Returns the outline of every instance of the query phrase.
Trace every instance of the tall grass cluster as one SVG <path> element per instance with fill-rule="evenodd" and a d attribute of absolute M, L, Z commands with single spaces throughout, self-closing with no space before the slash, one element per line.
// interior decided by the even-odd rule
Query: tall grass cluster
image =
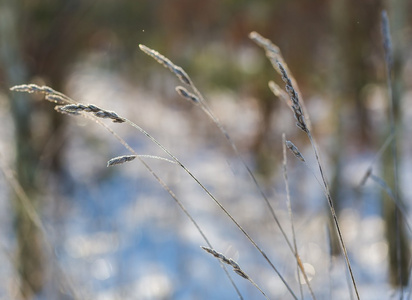
<path fill-rule="evenodd" d="M 294 118 L 296 126 L 302 137 L 299 141 L 290 140 L 284 133 L 279 143 L 282 147 L 282 170 L 287 220 L 283 216 L 283 211 L 279 211 L 277 205 L 262 186 L 249 161 L 243 157 L 230 133 L 218 116 L 220 111 L 214 111 L 191 77 L 186 71 L 164 55 L 145 45 L 139 45 L 140 50 L 172 73 L 180 83 L 174 88 L 178 96 L 188 101 L 201 111 L 216 129 L 216 134 L 223 138 L 246 173 L 258 196 L 249 206 L 263 206 L 270 216 L 271 224 L 276 226 L 283 241 L 268 248 L 268 243 L 257 237 L 255 232 L 250 232 L 234 212 L 233 203 L 229 203 L 220 197 L 191 170 L 190 164 L 184 163 L 184 158 L 179 158 L 158 139 L 138 124 L 140 120 L 131 120 L 113 111 L 102 108 L 94 104 L 83 103 L 49 87 L 32 84 L 22 84 L 11 87 L 11 91 L 42 95 L 44 99 L 52 103 L 56 112 L 72 117 L 83 118 L 96 123 L 106 130 L 130 153 L 107 159 L 107 167 L 120 167 L 124 164 L 140 164 L 168 195 L 196 230 L 203 241 L 198 250 L 210 258 L 210 264 L 218 263 L 227 278 L 227 289 L 233 289 L 232 299 L 248 299 L 244 294 L 245 286 L 249 285 L 257 291 L 262 299 L 326 299 L 362 299 L 362 291 L 368 288 L 362 276 L 362 270 L 353 264 L 352 253 L 357 250 L 352 248 L 346 243 L 346 234 L 341 224 L 322 156 L 322 150 L 319 146 L 316 136 L 316 123 L 312 122 L 297 81 L 278 47 L 272 41 L 253 31 L 248 38 L 261 48 L 277 74 L 276 80 L 268 82 L 268 87 L 273 93 L 273 101 L 280 101 L 290 109 L 290 119 Z M 410 231 L 407 211 L 399 196 L 399 161 L 397 145 L 397 125 L 392 96 L 392 49 L 387 15 L 384 11 L 382 15 L 382 30 L 388 89 L 390 125 L 386 139 L 369 169 L 366 169 L 360 187 L 371 180 L 388 193 L 394 208 L 392 212 L 396 224 L 388 234 L 394 237 L 394 270 L 393 283 L 401 298 L 410 293 L 409 273 L 412 265 L 410 260 L 405 267 L 405 255 L 409 253 Z M 294 214 L 293 196 L 289 169 L 291 165 L 302 170 L 309 170 L 324 198 L 320 199 L 327 208 L 329 220 L 324 218 L 324 228 L 329 228 L 326 235 L 331 241 L 336 238 L 340 258 L 335 259 L 345 264 L 335 263 L 347 276 L 340 279 L 348 285 L 345 295 L 336 295 L 332 283 L 313 280 L 314 276 L 303 257 L 298 231 L 303 229 L 297 226 L 297 218 L 310 217 Z M 224 250 L 215 237 L 211 236 L 187 204 L 186 195 L 179 195 L 174 189 L 152 165 L 154 159 L 181 169 L 203 191 L 208 198 L 244 237 L 270 271 L 265 273 L 277 278 L 283 286 L 281 295 L 272 292 L 267 283 L 262 284 L 257 272 L 242 261 L 242 251 L 253 251 L 247 247 L 235 250 L 240 253 L 240 257 L 231 257 Z M 163 154 L 142 154 L 117 132 L 108 120 L 121 126 L 129 126 L 145 137 L 148 143 L 153 143 Z M 13 182 L 13 188 L 33 222 L 40 230 L 47 240 L 47 231 L 24 193 L 10 175 L 9 181 Z M 373 171 L 375 164 L 390 150 L 393 172 L 393 181 L 388 182 L 386 178 L 382 178 Z M 62 283 L 69 291 L 73 298 L 81 298 L 69 277 Z M 288 253 L 288 262 L 283 262 L 277 255 L 277 248 L 286 248 Z M 300 150 L 304 137 L 311 148 L 310 152 Z M 53 255 L 53 247 L 47 244 L 46 249 Z M 333 265 L 332 255 L 324 258 Z M 323 236 L 326 232 L 314 232 Z M 333 247 L 325 243 L 324 248 Z M 213 276 L 213 274 L 204 274 L 201 276 Z M 307 159 L 308 154 L 315 159 Z M 324 269 L 325 273 L 332 272 Z"/>

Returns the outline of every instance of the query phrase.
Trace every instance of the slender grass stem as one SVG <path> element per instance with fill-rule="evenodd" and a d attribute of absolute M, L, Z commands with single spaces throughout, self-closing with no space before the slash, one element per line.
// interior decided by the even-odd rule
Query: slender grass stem
<path fill-rule="evenodd" d="M 24 211 L 36 227 L 40 230 L 47 252 L 53 256 L 55 255 L 54 248 L 48 238 L 47 232 L 43 222 L 25 191 L 13 174 L 13 172 L 8 168 L 3 160 L 1 153 L 0 155 L 0 169 L 8 183 L 12 188 L 13 192 L 16 194 L 18 200 L 20 201 Z M 71 279 L 65 272 L 59 264 L 55 259 L 57 267 L 63 278 L 64 282 L 68 289 L 72 294 L 74 299 L 84 299 L 84 295 L 80 295 L 81 291 L 76 287 Z"/>
<path fill-rule="evenodd" d="M 313 137 L 306 121 L 306 117 L 302 109 L 301 104 L 299 100 L 299 95 L 287 71 L 280 61 L 277 61 L 277 67 L 285 84 L 285 88 L 289 95 L 291 99 L 294 116 L 296 120 L 296 126 L 304 132 L 305 132 L 311 144 L 317 163 L 325 191 L 327 200 L 339 239 L 346 263 L 348 269 L 350 274 L 355 292 L 358 299 L 360 298 L 350 262 L 347 251 L 337 217 L 334 207 L 329 188 L 319 154 L 316 143 Z"/>
<path fill-rule="evenodd" d="M 387 148 L 391 143 L 394 137 L 393 133 L 392 135 L 391 133 L 386 139 L 384 143 L 380 148 L 371 161 L 366 171 L 359 184 L 359 187 L 363 186 L 366 182 L 368 178 L 371 174 L 372 172 L 373 166 L 376 162 L 382 155 Z"/>
<path fill-rule="evenodd" d="M 240 154 L 236 145 L 218 118 L 213 112 L 198 89 L 189 76 L 181 67 L 177 66 L 167 58 L 156 51 L 144 45 L 139 45 L 140 49 L 145 53 L 153 58 L 162 65 L 170 70 L 184 84 L 192 89 L 194 94 L 189 92 L 184 88 L 179 86 L 175 88 L 179 95 L 190 101 L 201 108 L 217 127 L 224 136 L 232 148 L 236 156 L 245 168 L 268 208 L 271 215 L 281 232 L 291 252 L 295 255 L 292 245 L 283 228 L 274 210 L 262 188 L 260 186 L 255 176 Z M 184 79 L 182 79 L 181 73 L 185 73 Z M 304 274 L 305 272 L 303 266 L 301 270 Z M 297 260 L 298 264 L 300 260 L 298 256 Z M 310 288 L 310 282 L 306 282 Z M 179 73 L 175 71 L 179 69 Z"/>
<path fill-rule="evenodd" d="M 210 248 L 212 246 L 201 228 L 184 206 L 182 202 L 177 197 L 165 182 L 159 177 L 133 148 L 111 128 L 100 119 L 109 117 L 115 122 L 119 123 L 129 121 L 127 122 L 133 123 L 126 119 L 119 117 L 116 113 L 104 110 L 92 105 L 87 105 L 79 104 L 69 97 L 46 86 L 41 87 L 31 84 L 29 85 L 23 85 L 12 87 L 11 90 L 21 92 L 26 92 L 30 93 L 39 92 L 45 94 L 45 99 L 59 105 L 55 107 L 56 111 L 73 115 L 80 115 L 93 121 L 94 121 L 107 130 L 129 151 L 135 156 L 162 187 L 163 189 L 167 191 L 180 208 L 193 224 Z M 221 266 L 226 274 L 235 290 L 238 295 L 239 299 L 244 299 L 229 273 L 226 267 L 221 263 Z M 146 132 L 147 137 L 151 136 Z"/>
<path fill-rule="evenodd" d="M 340 227 L 337 216 L 335 211 L 334 206 L 329 189 L 329 186 L 326 179 L 320 158 L 318 152 L 316 144 L 314 140 L 310 131 L 308 131 L 307 134 L 313 149 L 317 162 L 321 176 L 326 192 L 327 199 L 328 203 L 332 216 L 341 246 L 349 273 L 351 278 L 354 289 L 358 300 L 360 299 L 359 293 L 357 287 L 357 285 L 353 273 L 346 247 Z"/>
<path fill-rule="evenodd" d="M 198 89 L 188 75 L 185 76 L 186 80 L 181 80 L 180 76 L 174 70 L 181 68 L 172 63 L 169 59 L 165 57 L 156 51 L 144 45 L 139 45 L 141 50 L 172 71 L 179 79 L 183 83 L 188 86 L 193 90 L 195 97 L 184 90 L 177 88 L 178 93 L 185 98 L 191 101 L 200 107 L 205 114 L 210 118 L 224 136 L 232 148 L 237 158 L 239 158 L 263 199 L 269 209 L 270 213 L 280 230 L 292 253 L 293 253 L 293 248 L 277 216 L 273 207 L 270 203 L 266 195 L 263 191 L 253 173 L 240 154 L 236 145 L 218 118 L 213 112 Z"/>
<path fill-rule="evenodd" d="M 283 132 L 282 136 L 283 168 L 283 174 L 286 192 L 286 202 L 288 210 L 289 217 L 291 225 L 292 237 L 294 249 L 294 251 L 297 259 L 299 257 L 298 254 L 294 224 L 290 196 L 289 184 L 288 180 L 287 167 L 286 142 L 286 140 L 285 135 Z M 297 260 L 297 276 L 300 289 L 301 297 L 302 300 L 303 298 L 303 294 L 302 285 L 300 277 L 299 267 L 299 263 Z M 304 274 L 303 272 L 304 276 L 306 276 L 305 272 Z M 306 281 L 310 281 L 307 279 L 306 277 Z M 312 290 L 310 290 L 312 294 L 313 294 Z"/>
<path fill-rule="evenodd" d="M 269 299 L 262 289 L 251 279 L 249 275 L 248 275 L 240 268 L 239 264 L 232 259 L 227 257 L 221 253 L 218 252 L 211 248 L 201 246 L 201 248 L 212 255 L 217 258 L 223 263 L 231 266 L 232 267 L 234 272 L 243 278 L 249 281 L 255 288 L 259 290 L 264 297 L 268 300 L 270 300 Z"/>
<path fill-rule="evenodd" d="M 215 203 L 230 219 L 235 225 L 245 236 L 251 243 L 261 254 L 269 264 L 279 277 L 293 297 L 297 299 L 296 295 L 294 293 L 284 278 L 262 249 L 258 245 L 239 223 L 235 219 L 221 203 L 193 174 L 182 162 L 167 149 L 161 144 L 153 137 L 141 127 L 127 119 L 125 119 L 126 123 L 133 127 L 137 129 L 147 137 L 159 147 L 177 163 L 206 193 Z"/>
<path fill-rule="evenodd" d="M 373 174 L 370 174 L 370 178 L 384 191 L 393 202 L 398 210 L 399 213 L 405 222 L 405 224 L 408 230 L 412 233 L 412 227 L 410 224 L 407 214 L 407 209 L 405 206 L 403 202 L 399 201 L 399 198 L 395 198 L 395 196 L 392 190 L 385 181 L 381 178 Z"/>
<path fill-rule="evenodd" d="M 95 117 L 87 114 L 83 114 L 84 116 L 93 120 L 110 132 L 124 147 L 136 156 L 146 169 L 155 179 L 161 186 L 172 198 L 177 204 L 183 212 L 189 219 L 198 231 L 204 240 L 211 249 L 212 245 L 199 225 L 175 194 L 170 188 L 153 170 L 133 148 L 122 138 L 112 129 L 103 122 Z M 220 264 L 226 275 L 229 279 L 236 292 L 238 295 L 239 299 L 243 299 L 243 297 L 224 264 L 220 263 Z M 136 128 L 140 128 L 144 134 L 157 144 L 158 142 L 149 134 L 140 127 L 129 120 L 125 119 L 126 123 Z M 167 151 L 168 150 L 159 144 L 162 149 Z M 182 164 L 176 161 L 180 165 Z M 134 124 L 135 126 L 131 125 Z"/>

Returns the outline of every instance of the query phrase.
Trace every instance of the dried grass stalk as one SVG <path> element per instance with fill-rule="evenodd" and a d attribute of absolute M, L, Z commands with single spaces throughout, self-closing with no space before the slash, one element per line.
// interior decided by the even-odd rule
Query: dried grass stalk
<path fill-rule="evenodd" d="M 268 85 L 273 94 L 287 104 L 289 108 L 293 110 L 292 107 L 292 103 L 290 99 L 288 94 L 283 90 L 273 81 L 269 81 Z"/>
<path fill-rule="evenodd" d="M 190 79 L 191 78 L 187 77 L 190 81 L 189 85 L 195 94 L 192 94 L 187 91 L 177 87 L 177 92 L 183 97 L 193 101 L 196 99 L 192 97 L 197 97 L 199 106 L 214 123 L 225 137 L 238 157 L 239 157 L 267 205 L 276 223 L 279 227 L 293 254 L 293 250 L 291 244 L 286 235 L 268 199 L 261 188 L 252 172 L 239 153 L 236 146 L 223 126 L 208 106 L 202 95 Z M 199 184 L 210 197 L 223 211 L 242 232 L 265 259 L 283 282 L 294 299 L 298 299 L 286 281 L 271 261 L 264 252 L 224 207 L 199 181 L 174 157 L 166 150 L 160 147 L 184 168 L 187 173 Z M 168 59 L 156 51 L 149 48 L 143 45 L 140 45 L 140 49 L 147 54 L 152 57 L 161 64 L 168 68 L 173 72 L 176 66 Z M 135 124 L 131 126 L 138 128 Z"/>
<path fill-rule="evenodd" d="M 224 263 L 230 265 L 237 274 L 246 279 L 249 280 L 250 277 L 247 275 L 246 274 L 234 260 L 230 258 L 228 258 L 224 255 L 223 254 L 218 252 L 213 249 L 203 246 L 201 246 L 202 249 L 211 254 L 215 257 L 219 259 Z"/>
<path fill-rule="evenodd" d="M 61 96 L 57 98 L 66 100 L 58 103 L 62 105 L 55 106 L 55 110 L 61 113 L 73 115 L 78 115 L 82 112 L 89 112 L 93 113 L 95 117 L 104 118 L 110 118 L 115 122 L 125 122 L 131 126 L 133 126 L 159 146 L 163 150 L 174 159 L 177 164 L 184 168 L 186 172 L 190 174 L 196 182 L 202 186 L 211 196 L 216 201 L 217 201 L 197 179 L 170 152 L 148 133 L 136 124 L 125 118 L 119 117 L 116 113 L 104 110 L 94 105 L 86 105 L 78 103 L 65 95 L 45 86 L 41 87 L 33 84 L 25 84 L 23 85 L 15 86 L 11 88 L 12 91 L 32 93 L 37 92 L 45 94 L 46 96 L 51 95 Z M 123 146 L 137 157 L 144 166 L 159 183 L 169 194 L 197 229 L 207 244 L 212 247 L 209 241 L 203 231 L 191 215 L 186 209 L 182 203 L 173 192 L 166 184 L 134 150 L 131 146 L 115 132 L 104 123 L 97 119 L 94 120 L 101 125 L 111 133 Z M 225 273 L 234 287 L 240 299 L 243 299 L 242 295 L 225 267 L 222 263 L 221 265 Z M 55 103 L 54 99 L 52 96 L 50 99 L 46 98 L 48 100 Z"/>
<path fill-rule="evenodd" d="M 381 158 L 383 154 L 390 145 L 394 138 L 394 134 L 390 134 L 386 139 L 384 143 L 380 148 L 371 161 L 367 169 L 358 186 L 359 187 L 363 186 L 366 182 L 369 177 L 372 173 L 373 167 L 377 160 Z"/>
<path fill-rule="evenodd" d="M 187 89 L 181 86 L 178 86 L 175 88 L 177 93 L 182 97 L 195 104 L 198 105 L 200 102 L 199 98 L 195 95 L 187 91 Z"/>
<path fill-rule="evenodd" d="M 148 158 L 165 161 L 172 164 L 177 164 L 176 162 L 163 157 L 151 155 L 122 155 L 124 156 L 119 156 L 111 159 L 108 161 L 107 166 L 108 167 L 116 165 L 121 164 L 132 161 L 137 157 L 142 158 Z"/>
<path fill-rule="evenodd" d="M 249 35 L 249 38 L 254 41 L 257 45 L 265 49 L 266 54 L 272 63 L 275 68 L 278 61 L 283 61 L 283 60 L 280 49 L 268 39 L 263 37 L 259 33 L 255 32 L 251 32 Z"/>
<path fill-rule="evenodd" d="M 286 202 L 288 210 L 289 217 L 291 225 L 292 238 L 293 242 L 294 252 L 296 258 L 297 266 L 297 276 L 301 295 L 301 299 L 303 299 L 303 292 L 300 274 L 300 268 L 302 268 L 302 273 L 306 282 L 308 283 L 308 287 L 311 293 L 313 300 L 315 297 L 311 287 L 309 284 L 309 280 L 302 264 L 299 257 L 296 239 L 296 235 L 294 225 L 293 215 L 290 196 L 289 181 L 288 182 L 287 162 L 286 147 L 288 144 L 288 142 L 294 146 L 291 142 L 287 141 L 286 137 L 284 132 L 282 135 L 283 171 L 283 175 L 285 184 L 286 194 Z"/>
<path fill-rule="evenodd" d="M 290 151 L 294 154 L 294 156 L 303 162 L 305 162 L 305 160 L 304 158 L 296 146 L 290 141 L 286 140 L 285 144 Z"/>
<path fill-rule="evenodd" d="M 303 103 L 300 103 L 299 98 L 299 93 L 293 77 L 288 75 L 286 64 L 282 60 L 280 53 L 276 48 L 271 49 L 271 43 L 256 33 L 251 32 L 250 37 L 252 40 L 257 41 L 257 44 L 265 48 L 267 57 L 271 60 L 272 65 L 277 69 L 286 85 L 286 90 L 292 102 L 292 108 L 294 116 L 297 121 L 296 125 L 307 134 L 313 149 L 321 176 L 323 183 L 324 190 L 333 219 L 347 266 L 350 274 L 357 299 L 360 299 L 356 283 L 343 238 L 332 200 L 324 170 L 315 141 L 311 133 L 309 118 Z"/>
<path fill-rule="evenodd" d="M 176 65 L 167 58 L 158 52 L 144 45 L 140 44 L 139 47 L 143 52 L 152 57 L 158 62 L 168 69 L 177 76 L 182 83 L 192 86 L 192 82 L 190 78 L 184 70 L 180 67 Z"/>
<path fill-rule="evenodd" d="M 115 123 L 122 123 L 126 121 L 125 119 L 121 117 L 116 113 L 112 111 L 105 110 L 96 106 L 91 104 L 89 105 L 82 104 L 78 103 L 80 104 L 72 104 L 61 106 L 57 106 L 56 109 L 59 112 L 73 115 L 77 115 L 81 112 L 89 112 L 93 113 L 96 117 L 106 119 L 106 118 L 110 119 Z"/>
<path fill-rule="evenodd" d="M 280 49 L 268 39 L 263 37 L 258 32 L 252 32 L 249 34 L 249 38 L 265 50 L 266 57 L 268 58 L 271 63 L 273 67 L 279 74 L 283 76 L 280 71 L 278 64 L 281 63 L 289 78 L 291 82 L 291 86 L 293 86 L 297 94 L 301 94 L 298 86 L 297 82 L 288 67 L 285 60 L 284 60 L 282 55 Z M 311 124 L 310 119 L 308 114 L 303 100 L 301 98 L 301 107 L 306 120 L 306 126 L 311 130 Z"/>
<path fill-rule="evenodd" d="M 41 93 L 45 95 L 46 100 L 60 105 L 64 105 L 69 103 L 73 103 L 73 100 L 67 96 L 62 93 L 58 92 L 51 88 L 47 86 L 39 86 L 35 84 L 23 84 L 21 85 L 17 85 L 10 88 L 11 91 L 21 92 L 34 93 Z"/>
<path fill-rule="evenodd" d="M 296 125 L 302 130 L 307 133 L 308 133 L 309 130 L 306 124 L 305 120 L 299 100 L 299 96 L 293 85 L 291 80 L 288 75 L 286 70 L 280 62 L 277 63 L 279 69 L 282 76 L 282 80 L 285 82 L 286 86 L 286 90 L 288 93 L 292 101 L 292 107 L 294 114 L 295 118 L 297 121 Z"/>
<path fill-rule="evenodd" d="M 325 176 L 323 167 L 315 141 L 308 126 L 306 126 L 305 118 L 303 115 L 299 101 L 298 95 L 291 82 L 291 81 L 281 63 L 278 63 L 279 69 L 281 72 L 283 81 L 286 83 L 286 89 L 293 103 L 292 107 L 294 114 L 295 118 L 297 121 L 296 125 L 307 134 L 313 149 L 321 176 L 323 184 L 324 190 L 335 226 L 339 239 L 349 273 L 352 280 L 353 285 L 357 299 L 361 299 L 360 298 L 356 283 L 353 273 L 346 247 L 340 227 L 330 192 L 329 185 Z"/>
<path fill-rule="evenodd" d="M 221 253 L 216 251 L 213 249 L 208 247 L 202 246 L 201 247 L 201 248 L 212 255 L 217 258 L 223 263 L 231 266 L 232 267 L 234 272 L 243 278 L 244 278 L 250 282 L 264 295 L 267 300 L 268 298 L 266 295 L 256 283 L 240 268 L 239 264 L 232 259 L 227 257 Z"/>
<path fill-rule="evenodd" d="M 124 156 L 119 156 L 111 159 L 108 161 L 107 166 L 108 167 L 125 163 L 125 162 L 129 162 L 134 160 L 137 156 L 138 155 L 122 155 Z"/>

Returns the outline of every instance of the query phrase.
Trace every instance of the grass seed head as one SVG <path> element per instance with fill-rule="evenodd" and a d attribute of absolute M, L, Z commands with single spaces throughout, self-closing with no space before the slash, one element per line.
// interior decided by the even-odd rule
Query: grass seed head
<path fill-rule="evenodd" d="M 176 75 L 181 82 L 190 86 L 192 86 L 192 82 L 190 78 L 186 72 L 179 66 L 175 65 L 174 63 L 164 56 L 157 51 L 154 50 L 144 45 L 140 44 L 139 47 L 142 51 L 153 58 L 159 63 L 170 70 L 170 71 Z"/>
<path fill-rule="evenodd" d="M 200 102 L 198 97 L 191 93 L 187 91 L 187 89 L 181 86 L 178 86 L 175 88 L 177 93 L 182 97 L 186 99 L 195 104 L 199 104 Z"/>
<path fill-rule="evenodd" d="M 107 166 L 108 167 L 121 164 L 134 160 L 137 156 L 138 155 L 122 155 L 124 156 L 119 156 L 111 159 L 108 161 Z"/>
<path fill-rule="evenodd" d="M 121 123 L 125 122 L 125 119 L 121 117 L 116 113 L 115 112 L 102 109 L 94 105 L 86 105 L 79 103 L 77 104 L 72 104 L 61 106 L 56 107 L 56 110 L 62 113 L 64 113 L 72 115 L 77 115 L 81 112 L 89 112 L 93 113 L 96 117 L 100 118 L 109 119 L 116 123 Z"/>
<path fill-rule="evenodd" d="M 45 99 L 51 102 L 59 105 L 63 105 L 67 104 L 67 99 L 61 96 L 62 95 L 54 94 L 46 94 L 45 97 Z"/>
<path fill-rule="evenodd" d="M 287 147 L 294 155 L 297 158 L 303 162 L 305 162 L 305 160 L 304 158 L 296 146 L 290 141 L 286 141 L 285 143 Z"/>
<path fill-rule="evenodd" d="M 299 96 L 292 84 L 292 82 L 282 64 L 283 63 L 278 62 L 277 64 L 282 77 L 282 80 L 285 82 L 286 86 L 286 91 L 287 91 L 292 102 L 292 107 L 294 114 L 295 118 L 297 121 L 296 125 L 302 130 L 308 134 L 309 130 L 306 124 L 302 110 L 299 100 Z"/>

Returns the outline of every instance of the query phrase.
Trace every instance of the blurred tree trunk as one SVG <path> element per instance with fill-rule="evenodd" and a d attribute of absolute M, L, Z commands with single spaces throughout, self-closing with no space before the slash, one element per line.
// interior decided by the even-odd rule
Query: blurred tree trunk
<path fill-rule="evenodd" d="M 344 120 L 351 117 L 354 121 L 350 126 L 357 129 L 350 132 L 351 140 L 358 145 L 360 149 L 367 147 L 371 144 L 370 127 L 363 90 L 366 85 L 373 80 L 374 66 L 370 58 L 375 51 L 373 47 L 374 41 L 370 39 L 377 24 L 377 19 L 380 14 L 380 2 L 361 2 L 354 0 L 343 1 L 335 0 L 330 3 L 331 35 L 334 40 L 332 51 L 331 72 L 335 75 L 330 78 L 330 85 L 332 89 L 332 98 L 334 102 L 333 111 L 338 113 L 334 123 L 335 130 L 332 158 L 335 167 L 331 183 L 331 193 L 338 216 L 343 203 L 342 195 L 346 187 L 342 178 L 342 168 L 345 158 L 345 144 L 348 123 L 344 124 Z M 332 253 L 336 255 L 340 253 L 340 248 L 335 231 L 331 231 Z M 332 224 L 332 218 L 329 223 Z"/>
<path fill-rule="evenodd" d="M 259 109 L 260 121 L 255 138 L 251 147 L 256 161 L 256 171 L 263 179 L 269 181 L 271 177 L 273 172 L 273 168 L 276 164 L 273 160 L 273 151 L 274 145 L 271 145 L 271 139 L 270 141 L 271 131 L 271 123 L 274 109 L 277 105 L 278 100 L 273 98 L 271 95 L 267 96 L 267 93 L 262 92 L 260 95 L 263 98 L 259 98 Z"/>
<path fill-rule="evenodd" d="M 390 2 L 392 5 L 389 20 L 391 24 L 392 39 L 393 55 L 393 67 L 392 74 L 388 74 L 392 77 L 392 84 L 391 88 L 392 92 L 393 109 L 396 138 L 394 140 L 397 159 L 397 166 L 394 165 L 394 152 L 389 149 L 384 153 L 383 160 L 383 169 L 384 179 L 388 186 L 391 188 L 396 199 L 399 203 L 403 202 L 402 195 L 399 190 L 400 179 L 402 174 L 400 172 L 401 158 L 399 149 L 401 145 L 402 128 L 401 119 L 401 105 L 400 101 L 403 93 L 403 81 L 402 77 L 403 65 L 405 61 L 404 48 L 400 33 L 406 22 L 407 1 L 402 0 L 394 2 Z M 407 286 L 409 278 L 409 266 L 411 259 L 411 255 L 409 247 L 409 242 L 406 233 L 405 221 L 394 203 L 384 191 L 382 195 L 384 217 L 386 222 L 386 234 L 389 246 L 390 281 L 395 286 Z M 388 132 L 385 132 L 385 137 L 390 134 L 388 125 Z"/>
<path fill-rule="evenodd" d="M 80 30 L 82 23 L 77 22 L 77 18 L 85 11 L 78 0 L 65 1 L 61 0 L 52 2 L 44 1 L 35 2 L 23 0 L 0 0 L 0 51 L 1 69 L 6 91 L 13 85 L 26 83 L 34 78 L 38 78 L 57 90 L 62 90 L 63 83 L 67 68 L 80 50 L 79 46 L 90 33 L 90 29 Z M 44 190 L 45 179 L 53 173 L 54 183 L 60 186 L 56 187 L 61 190 L 63 186 L 57 183 L 61 182 L 68 183 L 67 178 L 63 180 L 55 179 L 63 177 L 60 160 L 63 148 L 53 143 L 52 147 L 45 148 L 51 137 L 59 131 L 58 137 L 64 136 L 64 120 L 44 103 L 37 103 L 23 93 L 10 93 L 10 105 L 15 127 L 15 166 L 17 173 L 17 179 L 31 200 L 34 207 L 40 210 L 42 204 L 38 199 L 38 190 Z M 18 246 L 16 259 L 20 278 L 21 292 L 24 299 L 30 299 L 41 293 L 47 281 L 49 287 L 55 291 L 51 293 L 60 299 L 67 297 L 60 293 L 59 284 L 60 276 L 51 273 L 50 265 L 46 265 L 46 261 L 52 261 L 49 256 L 53 253 L 45 253 L 41 233 L 27 215 L 26 208 L 21 206 L 16 198 L 13 202 L 15 209 L 15 227 Z M 40 135 L 37 128 L 43 124 L 33 123 L 33 116 L 40 113 L 44 123 Z M 47 161 L 47 165 L 42 165 L 43 174 L 38 168 L 41 162 Z M 48 157 L 41 159 L 40 157 L 46 150 Z M 46 176 L 39 177 L 39 173 Z M 57 198 L 54 204 L 58 205 Z"/>
<path fill-rule="evenodd" d="M 16 236 L 18 244 L 17 257 L 17 262 L 20 279 L 21 292 L 24 299 L 30 299 L 41 290 L 44 284 L 44 262 L 43 251 L 41 243 L 40 233 L 38 229 L 28 216 L 25 210 L 18 199 L 14 199 Z M 14 94 L 10 96 L 10 105 L 13 116 L 15 128 L 15 147 L 17 178 L 20 184 L 33 202 L 33 206 L 36 206 L 37 188 L 35 182 L 35 172 L 38 160 L 38 156 L 32 142 L 33 138 L 30 121 L 31 105 L 24 94 Z M 19 84 L 27 81 L 27 72 L 20 52 L 21 48 L 19 37 L 17 33 L 18 11 L 19 1 L 11 0 L 1 0 L 0 13 L 0 50 L 3 72 L 6 79 L 7 85 Z"/>
<path fill-rule="evenodd" d="M 335 210 L 338 215 L 341 208 L 340 194 L 342 187 L 342 162 L 344 151 L 344 146 L 343 115 L 342 104 L 347 98 L 344 87 L 347 86 L 347 81 L 348 71 L 345 67 L 344 60 L 345 55 L 343 48 L 345 41 L 345 23 L 347 20 L 347 11 L 345 1 L 336 0 L 331 2 L 330 15 L 332 34 L 334 41 L 332 51 L 333 54 L 331 66 L 331 73 L 336 75 L 328 77 L 330 81 L 328 85 L 331 89 L 331 93 L 333 102 L 333 112 L 339 112 L 334 120 L 334 126 L 335 130 L 333 147 L 331 156 L 334 167 L 331 183 L 331 195 L 334 202 Z M 340 255 L 340 243 L 334 229 L 334 224 L 331 214 L 329 219 L 331 250 L 332 255 Z"/>

